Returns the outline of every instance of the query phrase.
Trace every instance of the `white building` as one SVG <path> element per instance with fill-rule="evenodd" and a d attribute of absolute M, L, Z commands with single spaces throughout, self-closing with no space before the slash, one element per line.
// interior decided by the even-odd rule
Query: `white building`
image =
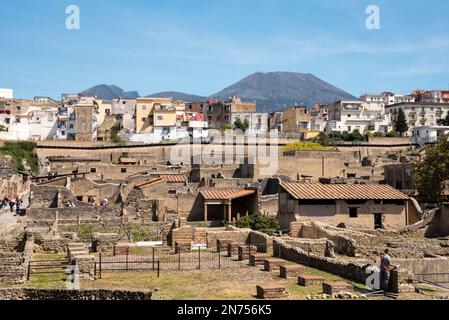
<path fill-rule="evenodd" d="M 422 93 L 420 98 L 420 102 L 442 103 L 449 103 L 449 90 L 433 90 Z"/>
<path fill-rule="evenodd" d="M 13 89 L 0 88 L 0 98 L 11 99 L 13 99 Z"/>
<path fill-rule="evenodd" d="M 386 105 L 391 105 L 401 103 L 412 103 L 416 101 L 415 98 L 416 97 L 412 95 L 396 94 L 388 92 L 381 93 L 381 95 L 382 97 L 383 95 L 385 102 Z"/>
<path fill-rule="evenodd" d="M 231 114 L 231 124 L 233 125 L 237 119 L 240 119 L 242 122 L 246 120 L 248 121 L 249 125 L 248 131 L 252 132 L 256 134 L 264 134 L 268 132 L 268 113 L 238 113 L 236 112 Z"/>
<path fill-rule="evenodd" d="M 57 132 L 57 115 L 58 111 L 57 108 L 37 107 L 30 107 L 27 113 L 21 114 L 15 117 L 15 121 L 9 125 L 7 132 L 0 132 L 0 139 L 5 140 L 53 140 L 53 139 Z"/>
<path fill-rule="evenodd" d="M 449 104 L 439 103 L 434 103 L 416 102 L 414 103 L 402 103 L 398 104 L 390 105 L 386 107 L 386 113 L 391 115 L 392 125 L 394 126 L 398 116 L 399 110 L 400 108 L 404 112 L 409 129 L 406 136 L 410 136 L 414 127 L 428 126 L 432 127 L 438 125 L 438 120 L 442 120 L 448 115 L 449 109 Z"/>
<path fill-rule="evenodd" d="M 437 141 L 440 136 L 445 135 L 449 133 L 449 126 L 420 126 L 412 129 L 412 134 L 411 139 L 412 143 L 424 144 L 433 143 L 437 142 Z"/>
<path fill-rule="evenodd" d="M 134 132 L 136 128 L 136 99 L 112 99 L 112 114 L 117 115 L 122 115 L 122 127 L 128 132 Z"/>
<path fill-rule="evenodd" d="M 207 138 L 209 133 L 208 128 L 208 122 L 206 121 L 191 120 L 189 121 L 183 121 L 177 131 L 178 139 L 184 139 L 188 138 L 197 139 Z"/>
<path fill-rule="evenodd" d="M 389 132 L 391 128 L 389 116 L 385 114 L 385 106 L 383 101 L 379 100 L 371 100 L 367 101 L 355 100 L 345 100 L 343 101 L 339 101 L 328 106 L 327 114 L 328 120 L 326 128 L 326 132 L 345 132 L 343 131 L 353 132 L 357 129 L 360 133 L 375 132 L 380 132 L 385 133 Z"/>

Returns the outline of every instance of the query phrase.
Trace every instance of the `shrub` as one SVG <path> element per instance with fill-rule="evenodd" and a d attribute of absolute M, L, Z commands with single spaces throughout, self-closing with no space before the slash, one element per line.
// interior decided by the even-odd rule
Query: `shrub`
<path fill-rule="evenodd" d="M 327 150 L 327 148 L 316 142 L 296 142 L 285 145 L 283 149 L 285 151 L 323 151 Z"/>
<path fill-rule="evenodd" d="M 279 224 L 276 217 L 263 213 L 259 213 L 255 215 L 245 216 L 236 221 L 235 226 L 239 228 L 249 228 L 256 231 L 260 231 L 265 233 L 271 235 L 280 228 Z"/>
<path fill-rule="evenodd" d="M 38 172 L 38 157 L 34 151 L 36 144 L 30 141 L 21 141 L 17 142 L 5 142 L 3 146 L 0 149 L 0 154 L 12 156 L 12 162 L 15 170 L 20 171 L 25 171 L 24 160 L 27 163 L 33 173 Z"/>

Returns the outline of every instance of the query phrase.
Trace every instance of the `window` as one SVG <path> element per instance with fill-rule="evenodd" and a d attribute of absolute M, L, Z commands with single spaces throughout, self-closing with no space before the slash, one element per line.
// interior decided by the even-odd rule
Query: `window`
<path fill-rule="evenodd" d="M 158 115 L 157 120 L 162 121 L 164 119 L 162 115 Z"/>
<path fill-rule="evenodd" d="M 121 173 L 126 173 L 127 171 L 127 169 L 125 168 L 121 168 Z"/>
<path fill-rule="evenodd" d="M 73 129 L 74 127 L 73 123 L 72 125 L 71 123 L 69 126 L 70 129 Z"/>
<path fill-rule="evenodd" d="M 92 173 L 96 173 L 96 168 L 90 168 L 90 172 Z"/>
<path fill-rule="evenodd" d="M 142 111 L 143 109 L 145 112 L 146 108 L 146 105 L 143 105 L 142 107 Z"/>
<path fill-rule="evenodd" d="M 349 208 L 349 217 L 352 218 L 357 218 L 358 216 L 358 208 Z"/>
<path fill-rule="evenodd" d="M 10 123 L 10 118 L 5 118 L 5 122 L 8 126 Z"/>

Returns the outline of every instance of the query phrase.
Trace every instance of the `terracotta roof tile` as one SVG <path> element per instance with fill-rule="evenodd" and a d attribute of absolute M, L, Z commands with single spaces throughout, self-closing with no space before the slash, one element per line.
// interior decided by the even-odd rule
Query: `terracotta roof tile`
<path fill-rule="evenodd" d="M 134 186 L 134 188 L 139 189 L 150 186 L 154 184 L 160 183 L 160 182 L 164 181 L 164 179 L 160 177 L 156 178 L 153 178 L 144 182 L 141 183 Z"/>
<path fill-rule="evenodd" d="M 186 183 L 186 177 L 183 175 L 161 175 L 162 178 L 168 182 L 166 183 Z"/>
<path fill-rule="evenodd" d="M 206 188 L 202 190 L 201 189 L 200 193 L 205 200 L 230 200 L 253 194 L 255 193 L 255 190 L 247 190 L 239 188 Z"/>
<path fill-rule="evenodd" d="M 313 200 L 393 200 L 405 200 L 409 198 L 406 195 L 399 191 L 388 185 L 360 184 L 330 184 L 308 183 L 283 183 L 279 186 L 296 199 Z"/>

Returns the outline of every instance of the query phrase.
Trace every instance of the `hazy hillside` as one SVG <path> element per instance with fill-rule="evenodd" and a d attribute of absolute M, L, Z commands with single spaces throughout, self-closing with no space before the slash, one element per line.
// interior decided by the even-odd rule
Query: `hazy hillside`
<path fill-rule="evenodd" d="M 212 96 L 213 98 L 222 99 L 232 96 L 239 96 L 245 100 L 257 102 L 259 111 L 267 111 L 278 110 L 290 105 L 297 104 L 312 106 L 316 103 L 326 103 L 344 99 L 352 99 L 354 96 L 310 74 L 287 72 L 260 73 L 260 72 L 251 75 L 245 78 L 217 93 Z"/>
<path fill-rule="evenodd" d="M 92 96 L 100 98 L 98 99 L 111 100 L 117 98 L 127 98 L 132 99 L 140 97 L 137 91 L 126 92 L 118 86 L 113 85 L 109 85 L 101 84 L 88 89 L 79 93 L 85 96 Z"/>
<path fill-rule="evenodd" d="M 275 72 L 265 73 L 257 72 L 237 82 L 217 93 L 210 96 L 210 98 L 224 100 L 232 96 L 239 96 L 245 101 L 253 101 L 257 102 L 258 111 L 265 112 L 281 110 L 285 107 L 296 104 L 308 106 L 312 106 L 316 103 L 327 103 L 345 99 L 354 99 L 354 96 L 310 74 L 287 72 Z M 134 91 L 126 92 L 122 89 L 113 85 L 98 85 L 82 92 L 83 95 L 90 96 L 96 96 L 108 100 L 115 98 L 135 98 L 139 97 L 138 92 Z M 168 97 L 189 102 L 201 101 L 207 99 L 206 97 L 179 92 L 170 91 L 151 94 L 146 97 Z"/>

